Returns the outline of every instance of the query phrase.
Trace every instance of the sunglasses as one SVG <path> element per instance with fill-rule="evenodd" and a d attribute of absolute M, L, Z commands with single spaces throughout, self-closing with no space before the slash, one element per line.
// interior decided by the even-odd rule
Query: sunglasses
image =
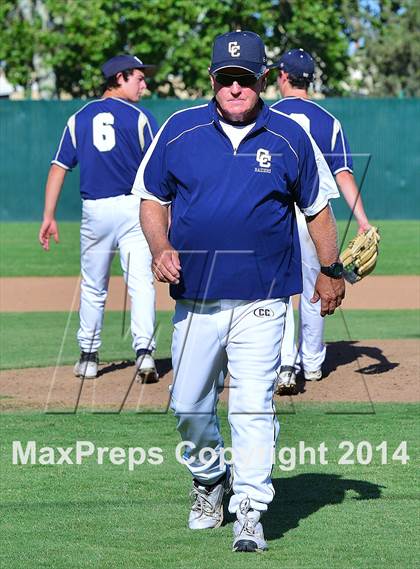
<path fill-rule="evenodd" d="M 222 73 L 215 73 L 214 78 L 216 82 L 223 86 L 231 86 L 235 81 L 242 87 L 249 87 L 255 85 L 258 80 L 262 75 L 262 74 L 255 75 L 250 73 L 246 74 L 238 75 L 233 75 Z"/>

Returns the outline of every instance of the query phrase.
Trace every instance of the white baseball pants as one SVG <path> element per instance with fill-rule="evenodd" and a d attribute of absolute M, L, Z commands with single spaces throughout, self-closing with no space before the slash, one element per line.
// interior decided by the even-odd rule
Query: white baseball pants
<path fill-rule="evenodd" d="M 287 310 L 285 327 L 281 350 L 281 365 L 295 366 L 298 371 L 301 366 L 307 371 L 314 371 L 320 369 L 325 359 L 326 349 L 323 339 L 325 319 L 320 316 L 320 301 L 314 304 L 310 302 L 314 292 L 315 283 L 320 270 L 320 266 L 315 247 L 308 230 L 304 214 L 296 207 L 296 212 L 302 259 L 303 292 L 300 297 L 299 310 L 300 325 L 298 342 L 299 348 L 298 354 L 295 340 L 295 325 L 291 298 Z"/>
<path fill-rule="evenodd" d="M 121 265 L 131 301 L 131 329 L 133 341 L 132 345 L 134 350 L 143 349 L 154 349 L 155 293 L 151 268 L 151 255 L 148 245 L 139 225 L 139 215 L 140 199 L 132 194 L 95 200 L 83 200 L 81 231 L 81 270 L 82 276 L 80 310 L 80 326 L 77 337 L 81 350 L 89 352 L 97 351 L 101 344 L 100 334 L 102 329 L 105 305 L 108 289 L 111 263 L 117 249 L 119 249 Z"/>
<path fill-rule="evenodd" d="M 279 360 L 279 353 L 288 298 L 271 300 L 247 301 L 224 300 L 207 302 L 194 305 L 194 301 L 177 301 L 174 322 L 172 353 L 174 372 L 174 381 L 171 392 L 171 407 L 174 411 L 178 422 L 177 427 L 183 440 L 191 443 L 186 450 L 184 458 L 191 473 L 199 482 L 210 484 L 215 482 L 224 474 L 226 467 L 222 458 L 224 446 L 216 413 L 216 407 L 226 371 L 230 373 L 229 396 L 229 421 L 231 428 L 234 469 L 233 494 L 229 506 L 229 512 L 236 512 L 242 499 L 248 496 L 251 501 L 251 507 L 261 511 L 266 510 L 274 495 L 271 477 L 275 444 L 279 429 L 273 402 L 273 396 Z M 212 449 L 203 457 L 199 458 L 199 452 L 206 448 Z"/>

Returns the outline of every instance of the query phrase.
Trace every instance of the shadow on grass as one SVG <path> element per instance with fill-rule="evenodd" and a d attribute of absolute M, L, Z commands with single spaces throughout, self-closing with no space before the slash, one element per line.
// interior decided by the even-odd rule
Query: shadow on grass
<path fill-rule="evenodd" d="M 392 362 L 385 356 L 380 348 L 360 345 L 358 341 L 338 341 L 329 343 L 327 345 L 326 359 L 323 365 L 323 378 L 326 378 L 340 367 L 353 363 L 357 366 L 358 359 L 364 356 L 377 361 L 353 371 L 363 375 L 377 375 L 387 373 L 400 365 L 399 362 Z M 281 393 L 281 396 L 292 396 L 305 392 L 305 380 L 302 373 L 298 373 L 296 380 L 296 387 L 294 391 Z"/>
<path fill-rule="evenodd" d="M 134 372 L 134 360 L 125 360 L 118 363 L 113 362 L 108 364 L 101 368 L 98 372 L 98 377 L 111 373 L 116 371 L 125 369 L 129 367 L 133 367 L 133 374 Z M 170 371 L 172 370 L 172 363 L 171 358 L 162 358 L 160 359 L 155 359 L 156 368 L 160 377 L 162 377 Z"/>
<path fill-rule="evenodd" d="M 376 347 L 362 345 L 356 341 L 339 341 L 339 342 L 328 343 L 326 359 L 323 369 L 324 377 L 328 377 L 329 374 L 333 372 L 339 367 L 355 362 L 360 358 L 364 356 L 377 361 L 373 363 L 357 370 L 358 373 L 369 375 L 383 374 L 399 366 L 399 362 L 392 362 L 383 354 L 382 350 Z"/>
<path fill-rule="evenodd" d="M 269 540 L 279 539 L 289 531 L 299 526 L 300 521 L 310 516 L 326 506 L 340 504 L 344 501 L 346 492 L 351 491 L 358 493 L 354 500 L 371 500 L 380 498 L 382 489 L 387 487 L 365 481 L 343 478 L 338 474 L 328 474 L 310 473 L 272 480 L 276 495 L 262 519 L 265 537 Z M 224 520 L 223 525 L 233 523 L 236 517 L 228 512 L 227 505 L 224 504 Z"/>
<path fill-rule="evenodd" d="M 299 526 L 299 522 L 326 506 L 340 504 L 344 501 L 346 492 L 350 490 L 357 493 L 355 500 L 366 500 L 379 499 L 381 495 L 381 490 L 384 486 L 364 481 L 344 478 L 337 474 L 327 474 L 311 473 L 273 480 L 276 495 L 263 519 L 265 537 L 270 540 L 278 539 L 291 530 Z"/>

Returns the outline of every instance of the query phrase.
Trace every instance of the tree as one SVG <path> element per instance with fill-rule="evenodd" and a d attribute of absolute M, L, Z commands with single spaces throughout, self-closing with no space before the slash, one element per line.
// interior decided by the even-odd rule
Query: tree
<path fill-rule="evenodd" d="M 380 96 L 420 96 L 420 3 L 416 0 L 403 0 L 399 1 L 387 0 L 381 0 L 375 9 L 368 11 L 369 23 L 365 30 L 364 45 L 357 54 L 360 68 L 365 70 L 361 82 L 371 95 Z"/>
<path fill-rule="evenodd" d="M 34 73 L 34 57 L 36 49 L 37 36 L 41 27 L 41 18 L 29 8 L 25 14 L 25 9 L 20 6 L 18 2 L 11 0 L 4 0 L 0 5 L 0 21 L 2 22 L 0 46 L 0 61 L 6 62 L 6 67 L 8 79 L 12 84 L 27 86 L 32 82 Z"/>
<path fill-rule="evenodd" d="M 268 38 L 267 45 L 279 54 L 288 49 L 301 47 L 310 53 L 317 63 L 320 86 L 320 90 L 328 94 L 341 94 L 343 89 L 341 84 L 347 73 L 349 40 L 346 35 L 346 23 L 341 11 L 341 2 L 333 0 L 283 0 L 278 2 L 278 8 L 270 21 L 273 28 L 273 36 Z"/>
<path fill-rule="evenodd" d="M 6 62 L 7 76 L 12 83 L 28 86 L 48 70 L 55 79 L 54 95 L 93 96 L 99 94 L 101 80 L 100 65 L 111 56 L 125 52 L 136 54 L 146 62 L 158 64 L 158 72 L 151 84 L 152 91 L 161 96 L 173 96 L 183 90 L 191 96 L 202 96 L 209 93 L 210 87 L 207 70 L 210 63 L 212 43 L 215 35 L 234 29 L 250 29 L 260 34 L 266 42 L 268 54 L 275 60 L 285 48 L 302 47 L 312 53 L 317 63 L 319 81 L 322 91 L 340 95 L 348 63 L 348 37 L 346 33 L 347 23 L 341 12 L 341 5 L 349 0 L 90 0 L 5 0 L 1 8 L 3 26 L 0 58 Z"/>

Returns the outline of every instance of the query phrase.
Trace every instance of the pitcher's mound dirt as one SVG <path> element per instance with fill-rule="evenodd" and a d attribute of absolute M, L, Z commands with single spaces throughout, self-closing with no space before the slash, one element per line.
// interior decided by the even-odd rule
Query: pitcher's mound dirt
<path fill-rule="evenodd" d="M 154 408 L 160 412 L 166 412 L 169 402 L 169 386 L 172 382 L 172 369 L 170 359 L 157 361 L 161 378 L 158 384 L 141 385 L 133 381 L 134 371 L 134 362 L 120 362 L 100 365 L 100 376 L 94 380 L 81 381 L 73 376 L 72 367 L 68 366 L 57 368 L 37 368 L 2 371 L 0 375 L 0 409 L 5 410 L 29 409 L 45 411 L 88 409 L 92 411 L 117 412 L 127 410 Z M 319 382 L 299 383 L 299 392 L 291 398 L 287 396 L 275 397 L 278 407 L 289 404 L 291 400 L 327 402 L 345 401 L 360 402 L 410 402 L 419 401 L 420 353 L 419 343 L 415 340 L 372 340 L 353 342 L 338 342 L 329 344 L 323 380 Z M 226 400 L 228 396 L 228 388 L 223 391 L 221 399 Z"/>

